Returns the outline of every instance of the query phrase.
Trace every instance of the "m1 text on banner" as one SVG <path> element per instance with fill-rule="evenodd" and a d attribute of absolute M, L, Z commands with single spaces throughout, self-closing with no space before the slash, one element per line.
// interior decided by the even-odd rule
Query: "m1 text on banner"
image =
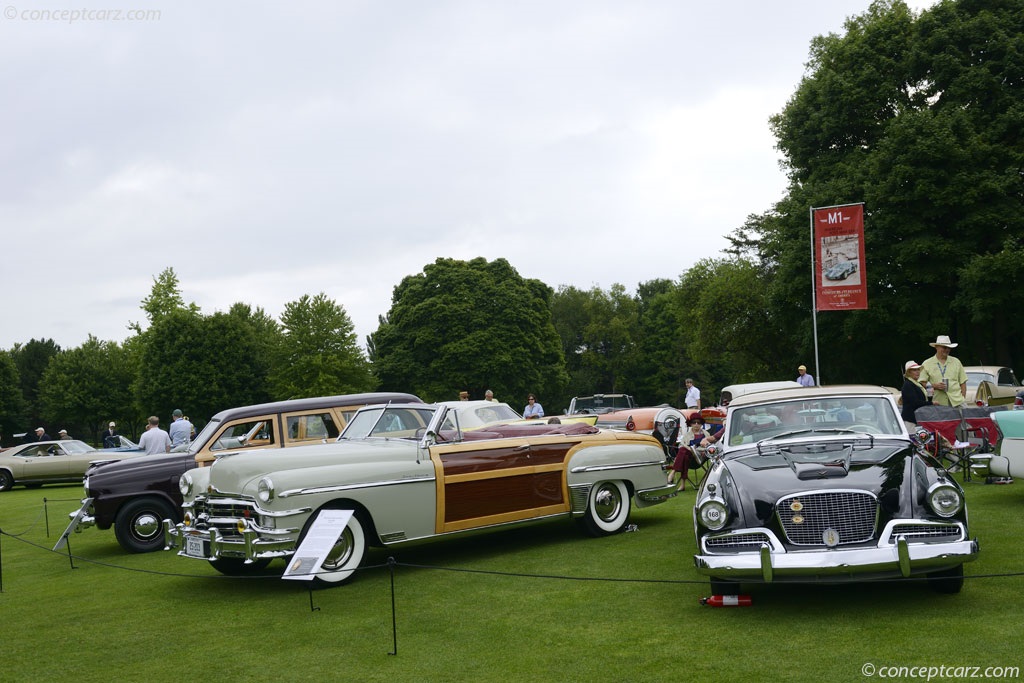
<path fill-rule="evenodd" d="M 814 278 L 816 310 L 824 311 L 868 309 L 867 296 L 864 237 L 864 203 L 813 209 L 813 242 L 815 259 Z"/>

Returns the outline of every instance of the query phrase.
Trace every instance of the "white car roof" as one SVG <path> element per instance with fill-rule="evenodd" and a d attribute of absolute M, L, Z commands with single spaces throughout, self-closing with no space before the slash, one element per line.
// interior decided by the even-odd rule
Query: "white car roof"
<path fill-rule="evenodd" d="M 837 385 L 821 387 L 802 387 L 798 384 L 797 387 L 752 393 L 731 402 L 730 408 L 791 399 L 839 397 L 848 396 L 892 396 L 892 391 L 887 387 L 872 385 Z"/>
<path fill-rule="evenodd" d="M 765 382 L 747 383 L 730 385 L 723 388 L 722 393 L 729 392 L 733 400 L 747 394 L 780 389 L 800 387 L 803 388 L 797 381 L 767 381 Z"/>

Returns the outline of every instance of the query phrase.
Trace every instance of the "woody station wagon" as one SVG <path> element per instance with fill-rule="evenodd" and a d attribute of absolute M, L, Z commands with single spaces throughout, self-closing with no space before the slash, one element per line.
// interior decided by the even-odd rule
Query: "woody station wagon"
<path fill-rule="evenodd" d="M 353 417 L 337 442 L 317 447 L 300 447 L 283 454 L 236 454 L 221 457 L 209 467 L 190 470 L 181 477 L 184 519 L 180 524 L 165 523 L 167 541 L 181 556 L 207 560 L 223 574 L 258 572 L 274 558 L 292 556 L 322 509 L 353 512 L 315 578 L 325 584 L 347 580 L 362 562 L 367 545 L 383 546 L 557 518 L 575 518 L 589 534 L 599 536 L 620 532 L 628 521 L 632 501 L 639 507 L 661 503 L 674 495 L 674 487 L 667 485 L 662 469 L 664 454 L 660 443 L 648 435 L 599 429 L 587 424 L 496 424 L 469 430 L 461 428 L 458 407 L 439 404 L 374 406 L 363 408 Z"/>

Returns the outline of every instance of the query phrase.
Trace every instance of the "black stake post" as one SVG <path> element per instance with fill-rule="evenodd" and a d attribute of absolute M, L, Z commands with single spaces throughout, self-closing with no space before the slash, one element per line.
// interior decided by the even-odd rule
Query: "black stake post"
<path fill-rule="evenodd" d="M 0 530 L 0 593 L 4 592 L 3 591 L 3 583 L 2 579 L 3 573 L 2 550 L 2 538 L 4 534 L 1 528 Z"/>
<path fill-rule="evenodd" d="M 311 612 L 320 611 L 320 607 L 314 607 L 313 598 L 313 581 L 309 581 L 308 584 L 309 600 Z"/>
<path fill-rule="evenodd" d="M 48 517 L 48 513 L 47 498 L 45 497 L 43 498 L 44 508 L 44 513 L 46 533 L 46 537 L 48 538 L 50 537 L 49 528 Z"/>
<path fill-rule="evenodd" d="M 394 578 L 394 569 L 396 562 L 393 557 L 389 557 L 388 562 L 390 575 L 391 593 L 392 620 L 393 632 L 393 650 L 387 654 L 391 655 L 397 655 L 397 635 L 396 614 L 395 601 Z"/>
<path fill-rule="evenodd" d="M 70 546 L 70 538 L 65 539 L 67 550 L 67 554 L 69 559 L 70 565 L 72 569 L 78 569 L 74 564 L 72 552 Z"/>

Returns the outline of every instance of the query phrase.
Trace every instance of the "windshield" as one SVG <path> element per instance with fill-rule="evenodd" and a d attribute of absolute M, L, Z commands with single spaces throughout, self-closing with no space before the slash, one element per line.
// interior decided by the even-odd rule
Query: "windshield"
<path fill-rule="evenodd" d="M 895 413 L 891 401 L 883 397 L 846 397 L 825 397 L 813 400 L 790 400 L 732 409 L 727 420 L 727 442 L 729 446 L 752 443 L 771 438 L 804 438 L 815 434 L 824 435 L 840 433 L 865 433 L 873 435 L 903 435 L 904 428 L 901 418 Z"/>
<path fill-rule="evenodd" d="M 992 374 L 979 372 L 967 372 L 967 386 L 971 389 L 976 389 L 981 382 L 984 381 L 995 382 L 995 378 Z"/>
<path fill-rule="evenodd" d="M 1020 386 L 1020 382 L 1017 379 L 1012 369 L 1008 368 L 1000 368 L 998 377 L 990 373 L 974 371 L 967 372 L 967 388 L 976 390 L 979 384 L 983 381 L 991 382 L 1000 386 Z"/>
<path fill-rule="evenodd" d="M 498 403 L 462 410 L 457 407 L 452 408 L 458 412 L 460 422 L 465 429 L 494 423 L 519 420 L 523 418 L 507 404 Z"/>
<path fill-rule="evenodd" d="M 391 438 L 417 439 L 429 423 L 435 408 L 414 408 L 404 405 L 368 408 L 358 411 L 341 434 L 340 439 Z"/>
<path fill-rule="evenodd" d="M 588 397 L 575 397 L 573 406 L 574 412 L 581 412 L 586 411 L 596 413 L 612 412 L 618 410 L 630 409 L 633 406 L 628 395 L 595 395 Z"/>
<path fill-rule="evenodd" d="M 188 452 L 195 453 L 199 451 L 212 437 L 214 432 L 220 427 L 221 420 L 210 420 L 191 443 Z"/>

